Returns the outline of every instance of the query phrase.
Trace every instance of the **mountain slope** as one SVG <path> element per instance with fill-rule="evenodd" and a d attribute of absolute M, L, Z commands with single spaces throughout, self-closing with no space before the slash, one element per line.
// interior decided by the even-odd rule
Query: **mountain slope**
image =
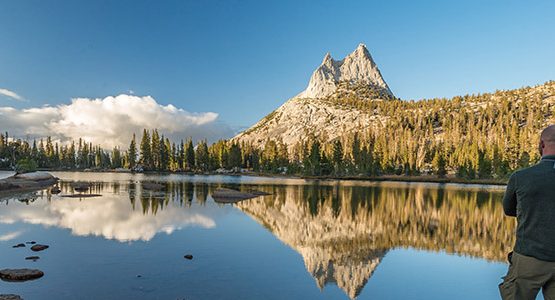
<path fill-rule="evenodd" d="M 335 139 L 345 133 L 364 127 L 372 126 L 384 121 L 383 117 L 373 114 L 369 114 L 350 106 L 342 105 L 333 100 L 351 97 L 369 100 L 394 99 L 393 95 L 368 51 L 364 45 L 360 44 L 357 49 L 342 60 L 335 61 L 328 52 L 322 63 L 314 72 L 306 89 L 245 131 L 236 136 L 233 140 L 251 143 L 256 146 L 262 146 L 268 138 L 273 139 L 281 139 L 286 145 L 290 146 L 311 136 L 326 141 Z"/>
<path fill-rule="evenodd" d="M 293 98 L 250 128 L 234 138 L 236 140 L 245 141 L 257 146 L 262 146 L 268 138 L 273 139 L 280 138 L 286 145 L 291 146 L 299 141 L 307 139 L 312 136 L 324 141 L 328 141 L 333 140 L 346 133 L 370 126 L 374 126 L 385 121 L 385 118 L 375 114 L 369 114 L 357 109 L 332 103 L 328 101 L 317 99 L 311 99 Z"/>
<path fill-rule="evenodd" d="M 502 178 L 512 171 L 529 165 L 538 159 L 537 146 L 539 133 L 547 125 L 555 122 L 555 80 L 539 85 L 509 90 L 500 90 L 490 93 L 413 101 L 402 101 L 392 96 L 377 69 L 360 71 L 361 65 L 372 69 L 371 56 L 365 54 L 365 47 L 361 46 L 344 60 L 337 62 L 327 56 L 322 65 L 315 72 L 307 89 L 288 101 L 247 130 L 234 137 L 232 141 L 250 144 L 262 150 L 268 140 L 279 141 L 286 145 L 291 159 L 305 156 L 307 141 L 317 140 L 326 147 L 326 156 L 331 157 L 331 142 L 339 140 L 343 146 L 343 160 L 358 166 L 349 172 L 357 174 L 437 174 L 444 173 L 471 178 Z M 355 132 L 361 138 L 369 164 L 362 166 L 361 156 L 352 152 Z M 356 72 L 344 71 L 356 69 L 360 69 Z M 308 95 L 317 98 L 304 98 Z"/>

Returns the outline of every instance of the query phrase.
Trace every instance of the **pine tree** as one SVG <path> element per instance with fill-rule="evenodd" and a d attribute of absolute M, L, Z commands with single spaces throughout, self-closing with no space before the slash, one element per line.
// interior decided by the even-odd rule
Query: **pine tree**
<path fill-rule="evenodd" d="M 317 140 L 312 143 L 307 163 L 306 164 L 308 168 L 309 175 L 312 175 L 317 176 L 321 175 L 321 149 L 320 142 Z"/>
<path fill-rule="evenodd" d="M 160 137 L 158 132 L 156 128 L 152 131 L 151 152 L 151 162 L 152 168 L 156 170 L 160 170 L 161 164 L 161 148 Z"/>
<path fill-rule="evenodd" d="M 210 159 L 208 151 L 208 147 L 206 141 L 202 141 L 197 144 L 197 149 L 195 154 L 196 162 L 196 167 L 202 171 L 208 171 L 210 166 Z"/>
<path fill-rule="evenodd" d="M 242 163 L 241 150 L 241 149 L 237 143 L 232 143 L 229 150 L 229 167 L 232 168 L 240 168 Z"/>
<path fill-rule="evenodd" d="M 360 168 L 361 159 L 360 152 L 361 147 L 359 138 L 358 133 L 355 133 L 353 139 L 351 153 L 353 161 L 352 160 L 354 167 L 355 165 L 355 169 L 359 170 Z"/>
<path fill-rule="evenodd" d="M 122 166 L 122 160 L 121 153 L 120 149 L 116 146 L 117 147 L 114 147 L 112 151 L 111 168 L 121 168 Z"/>
<path fill-rule="evenodd" d="M 337 175 L 341 175 L 343 172 L 343 148 L 342 144 L 340 140 L 336 140 L 333 145 L 333 151 L 332 160 L 334 168 L 334 174 Z"/>
<path fill-rule="evenodd" d="M 133 169 L 136 165 L 137 152 L 136 141 L 135 143 L 136 137 L 134 133 L 133 134 L 128 150 L 127 156 L 128 168 Z"/>
<path fill-rule="evenodd" d="M 168 140 L 162 135 L 159 142 L 160 148 L 160 157 L 159 170 L 166 171 L 168 171 L 169 167 L 170 160 L 171 146 L 169 143 L 169 140 Z"/>
<path fill-rule="evenodd" d="M 149 132 L 145 129 L 144 128 L 142 139 L 140 145 L 140 157 L 139 161 L 145 169 L 149 169 L 149 170 L 153 168 L 152 161 L 151 153 L 150 136 Z"/>
<path fill-rule="evenodd" d="M 432 164 L 433 172 L 440 177 L 442 177 L 446 175 L 446 161 L 444 155 L 442 151 L 442 147 L 438 146 L 435 150 L 433 160 L 432 159 Z"/>
<path fill-rule="evenodd" d="M 189 138 L 186 145 L 185 152 L 185 170 L 192 171 L 195 169 L 195 152 L 192 140 L 193 139 Z"/>

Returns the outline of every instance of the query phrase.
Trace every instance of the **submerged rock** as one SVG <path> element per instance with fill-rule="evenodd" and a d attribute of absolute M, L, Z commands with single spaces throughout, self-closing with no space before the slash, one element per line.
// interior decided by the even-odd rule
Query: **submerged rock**
<path fill-rule="evenodd" d="M 261 196 L 271 195 L 271 194 L 266 192 L 255 190 L 249 190 L 248 192 L 254 195 Z"/>
<path fill-rule="evenodd" d="M 32 260 L 35 261 L 41 258 L 38 256 L 29 256 L 24 259 L 28 260 Z"/>
<path fill-rule="evenodd" d="M 25 244 L 21 243 L 18 244 L 11 247 L 14 248 L 26 247 Z"/>
<path fill-rule="evenodd" d="M 89 190 L 91 185 L 90 183 L 86 182 L 74 182 L 69 185 L 76 191 L 79 192 L 85 192 Z"/>
<path fill-rule="evenodd" d="M 25 243 L 27 244 L 36 244 L 36 241 L 29 241 L 27 242 Z"/>
<path fill-rule="evenodd" d="M 183 257 L 189 260 L 192 260 L 193 259 L 193 255 L 189 254 L 187 254 Z"/>
<path fill-rule="evenodd" d="M 166 187 L 162 184 L 153 182 L 142 182 L 142 188 L 146 190 L 161 190 L 165 188 Z"/>
<path fill-rule="evenodd" d="M 19 295 L 11 294 L 0 294 L 0 300 L 24 300 Z"/>
<path fill-rule="evenodd" d="M 44 274 L 43 272 L 37 269 L 3 269 L 1 270 L 0 271 L 0 279 L 4 280 L 5 281 L 24 281 L 36 279 L 41 277 L 45 275 Z"/>
<path fill-rule="evenodd" d="M 244 192 L 236 190 L 225 188 L 217 188 L 212 194 L 213 199 L 217 202 L 224 203 L 233 203 L 253 198 L 264 195 L 268 194 L 263 192 L 258 191 L 254 191 Z"/>
<path fill-rule="evenodd" d="M 44 250 L 50 247 L 47 245 L 37 244 L 33 246 L 32 245 L 31 250 L 36 252 Z"/>
<path fill-rule="evenodd" d="M 63 195 L 60 197 L 69 198 L 87 198 L 100 197 L 103 195 L 99 194 L 71 194 L 67 195 Z"/>

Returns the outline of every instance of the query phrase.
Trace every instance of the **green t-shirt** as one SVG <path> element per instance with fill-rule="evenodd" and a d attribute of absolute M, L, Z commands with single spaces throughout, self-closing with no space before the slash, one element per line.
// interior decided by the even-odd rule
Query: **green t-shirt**
<path fill-rule="evenodd" d="M 542 260 L 547 261 L 555 261 L 555 155 L 551 156 L 544 156 L 540 162 L 534 166 L 516 171 L 510 177 L 504 197 L 503 202 L 503 207 L 506 215 L 511 216 L 516 216 L 517 220 L 516 240 L 514 250 L 515 252 Z"/>

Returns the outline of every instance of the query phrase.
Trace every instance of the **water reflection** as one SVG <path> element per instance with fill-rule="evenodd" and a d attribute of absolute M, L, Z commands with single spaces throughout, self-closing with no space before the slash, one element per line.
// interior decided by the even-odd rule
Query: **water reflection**
<path fill-rule="evenodd" d="M 92 235 L 120 241 L 149 241 L 158 233 L 170 234 L 174 231 L 189 226 L 199 226 L 205 228 L 215 228 L 217 217 L 227 212 L 231 207 L 220 208 L 215 205 L 205 205 L 207 194 L 206 187 L 199 185 L 194 187 L 190 184 L 168 184 L 166 190 L 160 191 L 146 191 L 141 189 L 141 184 L 132 182 L 125 184 L 117 183 L 91 182 L 89 191 L 82 194 L 102 194 L 97 198 L 64 198 L 64 195 L 81 195 L 73 192 L 70 182 L 61 182 L 60 187 L 62 191 L 61 195 L 51 195 L 47 190 L 29 194 L 18 195 L 0 199 L 6 205 L 11 204 L 9 208 L 0 210 L 0 223 L 10 224 L 17 222 L 22 222 L 70 229 L 73 235 L 84 236 Z M 34 205 L 14 205 L 14 202 L 29 204 Z"/>
<path fill-rule="evenodd" d="M 419 186 L 401 188 L 397 187 L 324 186 L 314 185 L 310 186 L 292 186 L 285 188 L 270 188 L 264 191 L 274 193 L 273 199 L 257 199 L 239 204 L 239 208 L 267 228 L 278 238 L 302 255 L 306 268 L 312 275 L 320 288 L 329 283 L 335 283 L 353 299 L 358 295 L 388 250 L 399 247 L 441 251 L 502 261 L 513 244 L 515 223 L 504 218 L 501 203 L 502 192 L 496 191 L 462 190 L 455 188 Z"/>
<path fill-rule="evenodd" d="M 458 254 L 502 262 L 514 242 L 515 222 L 504 217 L 501 202 L 502 190 L 468 189 L 450 185 L 444 186 L 420 184 L 373 184 L 346 182 L 330 182 L 288 185 L 281 182 L 243 183 L 234 178 L 217 182 L 203 182 L 184 177 L 163 180 L 159 177 L 143 178 L 121 177 L 125 179 L 106 182 L 92 181 L 86 194 L 102 194 L 96 198 L 64 198 L 63 195 L 80 195 L 72 189 L 71 181 L 63 181 L 59 184 L 61 195 L 51 195 L 47 190 L 1 199 L 0 203 L 10 207 L 0 209 L 0 223 L 21 222 L 66 228 L 77 236 L 95 236 L 122 241 L 149 241 L 159 233 L 168 234 L 188 226 L 214 228 L 220 218 L 232 211 L 234 206 L 215 203 L 209 195 L 217 188 L 224 187 L 246 190 L 255 189 L 272 194 L 239 203 L 235 206 L 267 229 L 276 237 L 301 255 L 307 269 L 321 289 L 329 283 L 338 285 L 351 299 L 358 296 L 388 251 L 397 248 L 412 248 Z M 147 190 L 142 186 L 145 179 L 163 184 L 162 190 Z M 20 232 L 10 232 L 0 236 L 0 240 L 8 240 L 18 236 Z"/>

